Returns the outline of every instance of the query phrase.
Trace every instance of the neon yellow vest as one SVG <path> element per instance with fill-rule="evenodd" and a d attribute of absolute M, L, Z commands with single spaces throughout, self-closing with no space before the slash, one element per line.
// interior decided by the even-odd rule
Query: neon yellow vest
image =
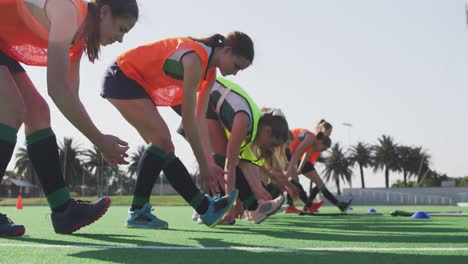
<path fill-rule="evenodd" d="M 254 152 L 252 148 L 252 143 L 256 136 L 260 119 L 262 115 L 261 111 L 257 105 L 243 88 L 233 82 L 218 76 L 215 80 L 232 91 L 236 93 L 245 99 L 248 104 L 251 111 L 252 117 L 252 131 L 250 137 L 242 142 L 239 155 L 240 159 L 245 160 L 257 165 L 262 166 L 264 162 L 264 158 L 257 158 L 257 156 Z M 231 134 L 228 129 L 224 128 L 227 138 L 229 139 Z"/>

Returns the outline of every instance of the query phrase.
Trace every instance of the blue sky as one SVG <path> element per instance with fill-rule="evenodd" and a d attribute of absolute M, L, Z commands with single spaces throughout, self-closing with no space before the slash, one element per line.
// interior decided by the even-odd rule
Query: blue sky
<path fill-rule="evenodd" d="M 468 113 L 468 33 L 465 15 L 465 2 L 456 0 L 363 0 L 359 1 L 341 0 L 318 1 L 314 0 L 268 1 L 258 0 L 218 1 L 210 0 L 192 1 L 188 0 L 170 1 L 140 0 L 141 17 L 135 27 L 124 39 L 124 43 L 102 48 L 102 59 L 93 65 L 82 59 L 80 92 L 83 103 L 102 132 L 112 133 L 129 142 L 133 151 L 143 142 L 133 128 L 129 126 L 112 106 L 99 95 L 104 70 L 119 54 L 128 49 L 164 38 L 180 36 L 206 36 L 216 33 L 226 34 L 234 30 L 242 31 L 250 35 L 255 43 L 256 55 L 252 66 L 231 79 L 246 88 L 258 104 L 281 107 L 286 115 L 291 127 L 303 127 L 313 129 L 318 120 L 325 118 L 335 126 L 332 141 L 346 145 L 362 141 L 373 145 L 382 134 L 390 135 L 400 144 L 423 147 L 432 157 L 432 168 L 452 176 L 468 176 L 468 161 L 466 152 L 468 148 L 468 123 L 465 119 Z M 27 67 L 27 71 L 40 92 L 46 97 L 51 107 L 53 127 L 59 140 L 68 135 L 89 146 L 88 141 L 62 117 L 47 95 L 44 68 Z M 192 171 L 196 162 L 188 145 L 178 135 L 173 134 L 176 152 Z M 171 130 L 175 131 L 180 120 L 171 110 L 161 109 Z M 373 174 L 367 171 L 367 186 L 384 186 L 383 173 Z M 353 185 L 357 185 L 359 176 L 356 168 Z M 18 143 L 23 145 L 24 137 L 20 134 Z M 341 123 L 351 123 L 353 128 L 346 127 Z M 398 179 L 399 175 L 393 175 L 392 180 Z"/>

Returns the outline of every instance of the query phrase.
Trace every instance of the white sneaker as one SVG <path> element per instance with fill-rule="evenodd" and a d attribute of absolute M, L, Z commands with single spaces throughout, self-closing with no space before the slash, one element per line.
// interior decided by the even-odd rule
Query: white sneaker
<path fill-rule="evenodd" d="M 285 200 L 284 196 L 280 194 L 280 196 L 273 200 L 266 201 L 264 200 L 258 200 L 258 206 L 256 210 L 250 212 L 250 216 L 254 224 L 259 224 L 262 222 L 271 215 L 275 213 L 280 209 L 283 204 Z"/>
<path fill-rule="evenodd" d="M 200 216 L 195 210 L 192 215 L 192 220 L 194 221 L 198 221 L 198 220 Z"/>
<path fill-rule="evenodd" d="M 252 220 L 250 213 L 250 211 L 246 210 L 244 212 L 244 220 L 248 220 L 248 221 Z"/>
<path fill-rule="evenodd" d="M 197 221 L 198 224 L 204 224 L 202 219 L 200 218 L 198 218 Z"/>

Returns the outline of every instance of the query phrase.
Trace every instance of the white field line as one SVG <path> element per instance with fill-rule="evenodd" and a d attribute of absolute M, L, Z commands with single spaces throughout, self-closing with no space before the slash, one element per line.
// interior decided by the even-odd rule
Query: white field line
<path fill-rule="evenodd" d="M 59 248 L 66 249 L 135 249 L 158 250 L 209 250 L 213 251 L 217 250 L 250 251 L 328 251 L 351 252 L 355 251 L 366 252 L 374 252 L 379 251 L 383 252 L 396 251 L 468 251 L 468 248 L 406 248 L 377 248 L 355 247 L 346 247 L 328 248 L 324 247 L 316 248 L 300 248 L 278 247 L 200 247 L 156 246 L 130 246 L 108 245 L 98 246 L 100 245 L 58 245 L 36 244 L 16 244 L 0 243 L 0 247 L 18 247 L 41 248 L 50 248 L 55 249 Z"/>

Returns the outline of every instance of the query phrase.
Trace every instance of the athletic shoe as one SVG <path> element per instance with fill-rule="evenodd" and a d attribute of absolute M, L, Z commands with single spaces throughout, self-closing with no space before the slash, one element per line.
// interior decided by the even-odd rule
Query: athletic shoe
<path fill-rule="evenodd" d="M 125 225 L 129 228 L 154 229 L 168 229 L 168 223 L 160 219 L 150 212 L 154 210 L 151 205 L 147 202 L 143 206 L 142 208 L 132 211 L 129 208 L 128 215 Z"/>
<path fill-rule="evenodd" d="M 301 212 L 303 212 L 297 208 L 293 205 L 291 205 L 285 210 L 284 211 L 285 213 L 292 214 L 297 214 Z"/>
<path fill-rule="evenodd" d="M 202 219 L 200 218 L 198 218 L 197 223 L 198 224 L 204 224 Z"/>
<path fill-rule="evenodd" d="M 345 212 L 349 207 L 352 201 L 352 198 L 350 198 L 350 199 L 344 202 L 339 202 L 338 207 L 339 208 L 341 212 Z"/>
<path fill-rule="evenodd" d="M 60 212 L 53 211 L 51 215 L 52 222 L 55 232 L 61 234 L 70 234 L 80 229 L 80 228 L 88 225 L 99 219 L 107 210 L 111 203 L 110 197 L 103 197 L 97 201 L 93 203 L 87 201 L 75 200 L 70 200 L 69 204 L 65 210 Z"/>
<path fill-rule="evenodd" d="M 22 236 L 25 232 L 25 227 L 22 225 L 18 225 L 14 224 L 12 220 L 11 220 L 5 215 L 0 213 L 0 237 L 5 236 Z"/>
<path fill-rule="evenodd" d="M 252 219 L 250 213 L 250 211 L 246 210 L 244 211 L 244 215 L 243 219 L 246 220 L 251 221 Z"/>
<path fill-rule="evenodd" d="M 194 221 L 198 221 L 198 220 L 200 216 L 195 210 L 192 215 L 192 220 Z"/>
<path fill-rule="evenodd" d="M 208 209 L 205 213 L 200 215 L 200 219 L 204 222 L 203 223 L 209 227 L 214 227 L 231 208 L 236 200 L 238 195 L 238 189 L 233 189 L 230 194 L 222 197 L 217 195 L 213 197 L 207 196 L 209 200 L 209 205 Z"/>
<path fill-rule="evenodd" d="M 315 212 L 317 212 L 318 209 L 324 204 L 324 200 L 320 200 L 319 202 L 313 202 L 309 207 L 304 210 L 306 213 L 311 214 Z"/>
<path fill-rule="evenodd" d="M 266 201 L 264 200 L 258 200 L 258 206 L 256 210 L 250 212 L 250 216 L 254 224 L 259 224 L 262 222 L 271 215 L 277 212 L 281 207 L 285 200 L 284 196 L 280 194 L 280 196 L 273 200 Z"/>

